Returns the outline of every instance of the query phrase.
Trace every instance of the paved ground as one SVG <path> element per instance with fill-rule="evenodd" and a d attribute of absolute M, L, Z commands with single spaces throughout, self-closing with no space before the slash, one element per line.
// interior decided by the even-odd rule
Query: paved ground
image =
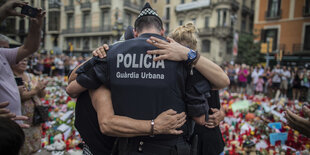
<path fill-rule="evenodd" d="M 82 155 L 82 151 L 81 150 L 73 151 L 66 152 L 62 151 L 58 151 L 50 152 L 44 149 L 42 149 L 42 150 L 34 154 L 35 155 Z"/>

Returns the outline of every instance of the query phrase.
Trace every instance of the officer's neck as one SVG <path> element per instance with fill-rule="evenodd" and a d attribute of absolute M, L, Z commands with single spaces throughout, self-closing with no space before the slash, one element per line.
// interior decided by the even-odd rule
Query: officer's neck
<path fill-rule="evenodd" d="M 146 29 L 142 30 L 139 34 L 138 32 L 138 37 L 143 34 L 148 33 L 157 34 L 162 36 L 161 32 L 160 32 L 156 29 Z"/>

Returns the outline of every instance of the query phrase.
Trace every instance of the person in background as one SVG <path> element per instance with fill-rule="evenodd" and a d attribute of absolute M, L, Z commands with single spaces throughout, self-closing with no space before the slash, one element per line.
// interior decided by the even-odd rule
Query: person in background
<path fill-rule="evenodd" d="M 290 70 L 289 72 L 286 67 L 287 66 L 283 66 L 280 74 L 282 79 L 281 82 L 280 88 L 281 92 L 281 96 L 285 98 L 287 98 L 287 92 L 289 80 L 291 76 Z"/>
<path fill-rule="evenodd" d="M 36 105 L 40 105 L 41 103 L 40 97 L 41 98 L 45 96 L 45 92 L 44 90 L 46 86 L 46 82 L 40 81 L 39 78 L 30 73 L 26 72 L 27 66 L 27 58 L 26 58 L 22 60 L 17 64 L 12 66 L 12 69 L 15 76 L 18 77 L 22 78 L 22 79 L 24 83 L 24 89 L 21 89 L 20 93 L 21 97 L 22 104 L 21 110 L 23 115 L 27 116 L 29 119 L 23 122 L 30 125 L 30 127 L 26 129 L 24 129 L 25 137 L 26 137 L 25 142 L 26 142 L 23 146 L 21 152 L 23 154 L 32 154 L 38 151 L 41 147 L 41 126 L 40 124 L 36 124 L 34 125 L 32 121 Z"/>
<path fill-rule="evenodd" d="M 265 82 L 264 89 L 264 94 L 267 94 L 265 95 L 269 94 L 269 90 L 271 90 L 269 88 L 271 84 L 271 79 L 270 75 L 271 77 L 270 67 L 265 67 L 265 69 L 263 74 L 264 84 Z"/>
<path fill-rule="evenodd" d="M 258 80 L 260 76 L 260 72 L 259 74 L 260 70 L 259 72 L 260 68 L 259 67 L 255 67 L 255 69 L 250 71 L 253 71 L 251 73 L 252 83 L 252 87 L 251 87 L 254 91 L 255 93 L 256 91 L 257 86 L 256 88 L 258 81 Z"/>
<path fill-rule="evenodd" d="M 276 95 L 277 91 L 280 89 L 281 77 L 281 69 L 279 63 L 278 65 L 277 63 L 276 68 L 273 69 L 271 74 L 272 78 L 272 92 L 273 96 Z"/>
<path fill-rule="evenodd" d="M 240 89 L 240 93 L 242 94 L 245 93 L 246 89 L 245 91 L 247 84 L 247 78 L 249 74 L 248 70 L 247 69 L 245 64 L 242 64 L 242 65 L 239 72 L 238 73 L 238 77 Z"/>
<path fill-rule="evenodd" d="M 300 98 L 301 88 L 302 75 L 300 69 L 299 70 L 296 66 L 294 70 L 293 85 L 293 100 L 298 102 L 299 98 Z"/>
<path fill-rule="evenodd" d="M 64 64 L 63 57 L 65 56 L 61 55 L 57 55 L 54 60 L 54 62 L 56 70 L 56 75 L 60 75 L 63 76 L 64 74 Z"/>
<path fill-rule="evenodd" d="M 258 79 L 256 84 L 255 91 L 258 95 L 259 94 L 263 93 L 264 80 L 262 75 L 258 77 L 260 78 Z"/>
<path fill-rule="evenodd" d="M 235 79 L 234 77 L 236 76 L 236 72 L 233 65 L 232 64 L 228 64 L 228 68 L 227 73 L 230 81 L 229 90 L 232 92 L 236 92 L 237 82 L 236 84 Z"/>
<path fill-rule="evenodd" d="M 15 117 L 21 115 L 21 102 L 20 97 L 19 90 L 16 84 L 13 73 L 10 66 L 15 64 L 21 60 L 37 51 L 39 47 L 41 39 L 41 31 L 43 20 L 46 13 L 40 9 L 36 18 L 29 18 L 30 24 L 28 32 L 29 32 L 27 37 L 23 45 L 17 48 L 0 48 L 0 68 L 2 68 L 0 79 L 0 104 L 8 103 L 6 112 L 9 110 L 12 114 L 6 116 L 17 119 L 21 119 L 21 117 Z M 16 12 L 15 8 L 24 6 L 27 3 L 17 0 L 10 0 L 0 6 L 0 23 L 9 16 L 16 16 L 25 17 L 21 13 Z M 21 127 L 29 127 L 28 125 L 24 124 L 20 124 Z M 25 116 L 23 119 L 27 119 Z"/>

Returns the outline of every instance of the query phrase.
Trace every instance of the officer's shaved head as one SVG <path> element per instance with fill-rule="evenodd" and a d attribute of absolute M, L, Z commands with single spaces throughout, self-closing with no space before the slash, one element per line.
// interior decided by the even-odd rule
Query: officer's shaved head
<path fill-rule="evenodd" d="M 137 33 L 141 33 L 143 30 L 153 28 L 157 30 L 158 30 L 158 32 L 162 31 L 163 30 L 163 26 L 161 21 L 158 17 L 152 16 L 143 16 L 145 17 L 138 18 L 135 23 L 135 30 Z"/>

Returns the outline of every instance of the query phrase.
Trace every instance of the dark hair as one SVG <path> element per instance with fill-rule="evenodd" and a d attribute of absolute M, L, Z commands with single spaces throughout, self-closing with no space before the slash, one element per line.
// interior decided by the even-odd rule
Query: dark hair
<path fill-rule="evenodd" d="M 163 29 L 163 25 L 161 19 L 159 17 L 153 16 L 145 16 L 138 18 L 135 22 L 135 29 L 138 33 L 142 31 L 144 28 L 153 27 L 157 29 L 159 31 L 161 31 Z"/>
<path fill-rule="evenodd" d="M 25 135 L 23 131 L 19 125 L 13 121 L 9 119 L 0 117 L 0 150 L 1 154 L 16 155 L 18 155 L 21 148 L 24 143 L 25 139 Z"/>

